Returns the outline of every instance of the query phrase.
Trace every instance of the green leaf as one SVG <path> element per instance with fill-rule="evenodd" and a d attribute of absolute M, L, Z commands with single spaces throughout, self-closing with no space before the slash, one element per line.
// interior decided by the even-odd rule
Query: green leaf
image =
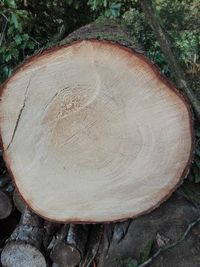
<path fill-rule="evenodd" d="M 74 4 L 75 9 L 77 10 L 79 8 L 80 4 L 77 0 Z"/>
<path fill-rule="evenodd" d="M 21 44 L 22 40 L 22 39 L 21 35 L 16 35 L 14 38 L 15 41 L 17 45 Z"/>
<path fill-rule="evenodd" d="M 5 4 L 9 7 L 14 8 L 16 8 L 16 5 L 15 0 L 4 0 Z"/>
<path fill-rule="evenodd" d="M 7 66 L 5 66 L 4 68 L 3 66 L 2 73 L 5 78 L 6 78 L 10 76 L 11 74 L 11 68 Z"/>
<path fill-rule="evenodd" d="M 5 53 L 3 57 L 6 63 L 7 62 L 12 58 L 12 57 L 11 53 Z"/>
<path fill-rule="evenodd" d="M 13 58 L 17 59 L 19 55 L 19 50 L 17 48 L 13 47 L 9 50 L 9 51 L 12 57 Z"/>
<path fill-rule="evenodd" d="M 120 14 L 121 3 L 115 3 L 115 2 L 111 4 L 110 9 L 112 17 L 118 17 Z"/>
<path fill-rule="evenodd" d="M 106 7 L 108 6 L 108 0 L 104 0 L 103 2 L 103 6 Z"/>
<path fill-rule="evenodd" d="M 15 13 L 11 12 L 11 23 L 16 27 L 14 28 L 19 28 L 19 25 L 17 15 Z"/>
<path fill-rule="evenodd" d="M 133 259 L 134 258 L 129 258 L 126 263 L 126 267 L 137 267 L 138 265 L 138 264 L 137 260 Z"/>
<path fill-rule="evenodd" d="M 68 3 L 69 6 L 72 5 L 73 1 L 74 0 L 67 0 L 65 1 L 67 5 Z"/>
<path fill-rule="evenodd" d="M 27 44 L 27 47 L 30 49 L 34 49 L 36 45 L 36 43 L 30 40 L 29 40 Z"/>
<path fill-rule="evenodd" d="M 144 248 L 140 253 L 139 262 L 141 264 L 147 260 L 148 260 L 152 247 L 153 243 L 153 240 L 149 240 L 151 241 L 148 241 Z"/>

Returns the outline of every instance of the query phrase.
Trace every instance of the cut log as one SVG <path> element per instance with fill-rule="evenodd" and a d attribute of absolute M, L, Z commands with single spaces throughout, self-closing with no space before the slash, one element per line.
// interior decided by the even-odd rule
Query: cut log
<path fill-rule="evenodd" d="M 51 255 L 51 259 L 60 266 L 63 267 L 74 267 L 78 265 L 80 263 L 84 256 L 86 243 L 87 241 L 90 229 L 90 225 L 76 225 L 70 224 L 69 229 L 65 225 L 65 229 L 66 230 L 62 231 L 61 237 L 64 233 L 64 237 L 60 238 L 60 242 L 56 243 L 52 251 Z"/>
<path fill-rule="evenodd" d="M 8 242 L 3 250 L 1 255 L 1 259 L 3 266 L 10 267 L 46 267 L 46 262 L 44 257 L 40 250 L 43 236 L 43 231 L 42 227 L 44 222 L 36 215 L 27 209 L 25 209 L 23 214 L 21 218 L 19 226 L 15 229 L 8 241 Z"/>
<path fill-rule="evenodd" d="M 31 58 L 19 68 L 15 73 L 2 87 L 0 112 L 1 136 L 4 149 L 4 157 L 17 187 L 27 204 L 39 215 L 50 220 L 62 222 L 103 222 L 120 220 L 149 212 L 169 197 L 187 174 L 193 152 L 193 145 L 192 118 L 188 104 L 180 94 L 137 49 L 125 30 L 112 21 L 108 22 L 103 21 L 89 25 L 78 30 L 63 41 L 64 45 L 49 50 Z"/>

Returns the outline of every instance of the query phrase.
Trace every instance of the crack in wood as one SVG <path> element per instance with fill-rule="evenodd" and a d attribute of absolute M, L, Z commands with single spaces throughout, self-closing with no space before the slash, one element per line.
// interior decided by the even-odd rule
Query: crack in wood
<path fill-rule="evenodd" d="M 16 133 L 19 123 L 20 120 L 24 109 L 25 107 L 28 95 L 28 93 L 32 77 L 33 76 L 31 76 L 28 82 L 28 84 L 25 91 L 23 104 L 19 112 L 19 115 L 18 115 L 14 129 L 10 142 L 5 150 L 6 151 L 8 150 L 13 141 L 15 137 Z"/>
<path fill-rule="evenodd" d="M 68 86 L 64 88 L 63 88 L 54 94 L 52 97 L 45 106 L 44 108 L 44 112 L 53 101 L 56 97 L 57 96 L 62 92 L 65 90 L 69 89 L 71 87 Z"/>

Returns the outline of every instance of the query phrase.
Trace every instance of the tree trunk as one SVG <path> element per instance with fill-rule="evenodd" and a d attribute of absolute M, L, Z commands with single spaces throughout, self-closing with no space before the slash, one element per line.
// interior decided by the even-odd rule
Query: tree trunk
<path fill-rule="evenodd" d="M 40 250 L 42 242 L 43 236 L 43 220 L 33 213 L 27 209 L 25 209 L 22 215 L 19 226 L 13 232 L 1 254 L 1 259 L 3 266 L 10 267 L 46 267 L 46 262 L 44 257 Z"/>
<path fill-rule="evenodd" d="M 187 174 L 193 153 L 193 141 L 192 118 L 187 101 L 182 96 L 159 72 L 142 53 L 130 38 L 126 30 L 114 21 L 99 20 L 76 31 L 61 42 L 63 46 L 53 48 L 31 58 L 21 66 L 2 88 L 1 95 L 2 100 L 0 110 L 1 136 L 4 149 L 4 157 L 15 181 L 16 186 L 26 202 L 34 211 L 43 217 L 53 221 L 65 223 L 106 222 L 122 220 L 149 212 L 169 197 Z"/>

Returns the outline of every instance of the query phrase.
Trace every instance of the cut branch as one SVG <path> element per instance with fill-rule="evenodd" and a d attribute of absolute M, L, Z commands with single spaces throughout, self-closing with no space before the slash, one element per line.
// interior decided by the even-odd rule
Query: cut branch
<path fill-rule="evenodd" d="M 181 238 L 176 241 L 165 246 L 161 248 L 156 252 L 147 260 L 138 266 L 139 267 L 144 267 L 149 266 L 149 264 L 163 252 L 174 247 L 178 245 L 183 241 L 185 240 L 192 228 L 196 226 L 200 221 L 200 217 L 198 218 L 189 224 L 184 233 L 181 237 Z"/>

